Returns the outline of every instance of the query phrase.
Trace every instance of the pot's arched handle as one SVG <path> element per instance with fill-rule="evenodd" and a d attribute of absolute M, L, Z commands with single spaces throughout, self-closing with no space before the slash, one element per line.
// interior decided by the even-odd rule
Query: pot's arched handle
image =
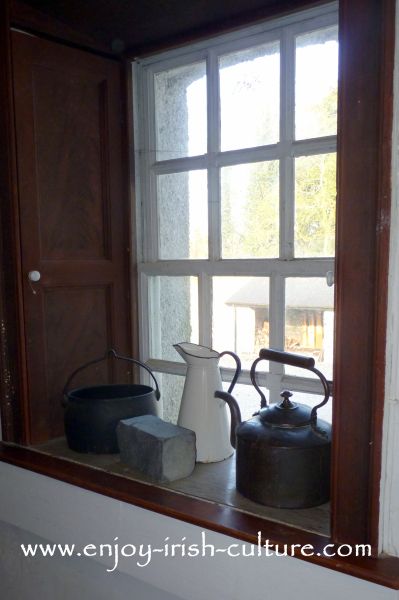
<path fill-rule="evenodd" d="M 257 364 L 262 360 L 268 360 L 276 362 L 306 369 L 316 374 L 319 378 L 323 387 L 324 395 L 324 399 L 311 410 L 311 421 L 316 421 L 317 417 L 317 410 L 328 402 L 330 395 L 330 387 L 329 383 L 323 374 L 319 370 L 315 368 L 315 361 L 313 357 L 310 357 L 266 348 L 262 348 L 259 353 L 259 356 L 252 365 L 250 373 L 251 381 L 255 388 L 261 396 L 261 408 L 267 407 L 267 404 L 265 396 L 257 384 L 255 374 Z"/>
<path fill-rule="evenodd" d="M 103 356 L 97 359 L 91 360 L 75 370 L 69 377 L 64 387 L 63 392 L 63 398 L 62 402 L 63 406 L 66 406 L 68 399 L 68 388 L 71 382 L 78 372 L 92 365 L 100 362 L 104 360 L 109 356 L 113 356 L 114 358 L 128 361 L 133 363 L 145 369 L 149 373 L 153 380 L 155 384 L 155 396 L 158 401 L 160 397 L 160 392 L 158 384 L 156 379 L 151 369 L 146 365 L 140 361 L 132 358 L 120 355 L 113 349 L 109 349 Z"/>
<path fill-rule="evenodd" d="M 220 358 L 225 355 L 229 355 L 233 357 L 236 363 L 236 370 L 234 376 L 228 389 L 228 393 L 231 393 L 236 383 L 241 372 L 241 361 L 237 354 L 231 351 L 224 351 L 219 354 L 219 358 Z"/>

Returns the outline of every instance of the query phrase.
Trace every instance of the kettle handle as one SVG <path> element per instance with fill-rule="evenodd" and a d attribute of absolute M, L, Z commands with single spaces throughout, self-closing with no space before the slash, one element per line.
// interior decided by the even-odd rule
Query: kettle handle
<path fill-rule="evenodd" d="M 219 354 L 219 358 L 220 358 L 225 355 L 229 355 L 233 357 L 236 363 L 236 370 L 234 376 L 228 389 L 228 391 L 229 395 L 232 391 L 236 383 L 241 372 L 241 361 L 237 354 L 231 351 L 224 351 Z"/>
<path fill-rule="evenodd" d="M 314 368 L 315 362 L 314 358 L 310 357 L 287 352 L 266 348 L 262 348 L 259 352 L 259 358 L 281 363 L 286 364 L 292 366 L 310 369 Z"/>
<path fill-rule="evenodd" d="M 319 404 L 312 408 L 310 420 L 316 421 L 317 417 L 317 410 L 323 406 L 328 402 L 330 395 L 330 385 L 326 378 L 319 370 L 315 368 L 315 360 L 311 357 L 270 349 L 264 348 L 259 351 L 259 356 L 254 362 L 251 367 L 250 375 L 251 381 L 255 388 L 261 396 L 261 408 L 267 407 L 267 402 L 265 396 L 257 384 L 255 374 L 257 364 L 262 360 L 267 360 L 298 367 L 306 369 L 316 374 L 319 378 L 323 387 L 324 395 L 324 399 Z"/>
<path fill-rule="evenodd" d="M 146 369 L 152 378 L 155 384 L 155 396 L 158 401 L 160 397 L 160 392 L 158 384 L 156 379 L 151 369 L 146 365 L 140 361 L 132 358 L 123 356 L 118 354 L 115 350 L 111 348 L 105 354 L 105 355 L 97 359 L 92 360 L 86 363 L 82 366 L 76 369 L 69 377 L 64 387 L 63 392 L 63 399 L 62 404 L 66 406 L 68 399 L 67 391 L 70 384 L 72 380 L 77 373 L 91 365 L 95 364 L 104 360 L 109 356 L 113 356 L 115 358 L 128 361 L 133 363 Z"/>

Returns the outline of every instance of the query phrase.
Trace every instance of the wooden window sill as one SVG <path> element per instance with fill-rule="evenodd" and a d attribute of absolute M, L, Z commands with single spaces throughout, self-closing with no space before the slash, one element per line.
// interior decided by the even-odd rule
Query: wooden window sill
<path fill-rule="evenodd" d="M 258 530 L 274 544 L 298 544 L 302 545 L 311 544 L 315 550 L 315 555 L 307 557 L 297 553 L 297 558 L 359 578 L 394 589 L 399 590 L 399 558 L 385 556 L 365 558 L 357 557 L 339 558 L 335 557 L 317 556 L 331 540 L 325 536 L 300 529 L 245 513 L 230 506 L 213 503 L 205 500 L 184 495 L 175 491 L 144 483 L 96 468 L 39 452 L 30 448 L 0 442 L 0 460 L 13 465 L 131 504 L 248 542 L 257 544 Z"/>
<path fill-rule="evenodd" d="M 184 496 L 203 500 L 221 505 L 226 505 L 254 516 L 325 536 L 330 537 L 330 507 L 329 503 L 316 507 L 304 509 L 279 509 L 263 506 L 248 499 L 237 492 L 235 485 L 236 476 L 235 467 L 235 455 L 220 462 L 204 464 L 197 463 L 191 476 L 169 483 L 155 484 L 163 489 L 176 492 Z M 73 452 L 68 446 L 65 437 L 61 437 L 30 448 L 38 452 L 68 460 L 76 464 L 81 464 L 97 468 L 103 471 L 153 486 L 154 483 L 138 471 L 133 471 L 121 462 L 119 454 L 98 455 Z"/>

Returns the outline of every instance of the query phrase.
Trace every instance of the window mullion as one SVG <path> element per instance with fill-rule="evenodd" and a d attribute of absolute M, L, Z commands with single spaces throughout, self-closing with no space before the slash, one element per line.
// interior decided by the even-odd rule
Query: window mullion
<path fill-rule="evenodd" d="M 285 307 L 285 278 L 274 272 L 270 278 L 269 318 L 270 329 L 269 338 L 270 347 L 275 349 L 284 350 Z M 269 362 L 269 368 L 270 376 L 268 382 L 268 386 L 271 398 L 278 398 L 282 387 L 282 379 L 284 375 L 284 368 L 282 364 L 274 362 Z"/>
<path fill-rule="evenodd" d="M 289 153 L 280 161 L 280 258 L 291 260 L 294 256 L 294 161 L 291 150 L 294 139 L 295 83 L 295 54 L 294 37 L 290 32 L 285 30 L 282 34 L 280 52 L 280 88 L 281 92 L 280 103 L 280 135 L 281 141 L 285 147 L 290 149 Z"/>
<path fill-rule="evenodd" d="M 207 61 L 207 93 L 208 121 L 207 125 L 208 141 L 208 218 L 209 244 L 209 260 L 214 261 L 221 259 L 221 222 L 220 199 L 220 170 L 216 165 L 215 161 L 220 147 L 220 114 L 219 91 L 218 57 L 214 51 L 209 51 Z"/>
<path fill-rule="evenodd" d="M 144 115 L 148 129 L 144 159 L 144 167 L 148 175 L 147 183 L 148 189 L 146 190 L 147 194 L 146 210 L 144 211 L 145 225 L 145 231 L 149 232 L 146 238 L 144 250 L 145 260 L 154 261 L 158 259 L 158 222 L 157 199 L 157 178 L 155 173 L 152 168 L 156 160 L 155 107 L 154 82 L 154 74 L 150 68 L 146 73 L 147 103 L 144 104 L 147 111 Z"/>
<path fill-rule="evenodd" d="M 221 211 L 220 188 L 220 169 L 216 167 L 212 166 L 208 170 L 208 224 L 209 246 L 209 259 L 212 261 L 218 261 L 221 257 Z"/>
<path fill-rule="evenodd" d="M 150 355 L 150 317 L 152 306 L 150 306 L 150 299 L 148 285 L 148 276 L 143 273 L 139 273 L 139 304 L 138 308 L 140 317 L 139 322 L 139 349 L 140 359 L 145 362 L 149 359 Z M 140 373 L 140 381 L 142 378 L 142 373 Z"/>
<path fill-rule="evenodd" d="M 199 343 L 210 348 L 212 345 L 212 278 L 208 275 L 204 273 L 200 273 L 198 280 L 198 294 L 199 328 Z"/>

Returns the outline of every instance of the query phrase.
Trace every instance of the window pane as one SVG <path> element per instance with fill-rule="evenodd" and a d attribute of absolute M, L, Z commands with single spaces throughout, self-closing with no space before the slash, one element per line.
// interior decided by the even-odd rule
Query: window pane
<path fill-rule="evenodd" d="M 328 379 L 332 379 L 333 353 L 334 305 L 334 294 L 333 287 L 328 287 L 325 278 L 287 278 L 286 285 L 285 332 L 285 351 L 311 356 L 315 359 L 316 366 Z M 303 377 L 314 376 L 308 371 L 294 367 L 285 366 L 285 373 Z"/>
<path fill-rule="evenodd" d="M 157 73 L 154 77 L 155 99 L 155 124 L 157 161 L 172 159 L 187 156 L 200 155 L 205 153 L 207 148 L 207 110 L 206 87 L 206 62 L 201 62 Z"/>
<path fill-rule="evenodd" d="M 159 175 L 157 181 L 158 207 L 159 237 L 159 258 L 164 259 L 199 259 L 208 257 L 208 214 L 207 191 L 207 174 L 205 170 Z"/>
<path fill-rule="evenodd" d="M 163 276 L 148 277 L 149 283 L 149 298 L 150 302 L 149 313 L 151 340 L 150 357 L 155 358 L 174 361 L 183 361 L 172 345 L 184 341 L 198 343 L 198 281 L 196 277 Z"/>
<path fill-rule="evenodd" d="M 155 375 L 159 385 L 163 410 L 162 411 L 162 418 L 167 421 L 176 424 L 178 419 L 178 415 L 185 381 L 185 377 L 162 373 L 156 373 Z"/>
<path fill-rule="evenodd" d="M 279 139 L 279 81 L 280 73 L 279 42 L 273 42 L 242 51 L 226 55 L 220 58 L 219 64 L 221 124 L 221 151 L 259 146 L 276 143 Z"/>
<path fill-rule="evenodd" d="M 213 277 L 212 346 L 220 352 L 227 350 L 236 352 L 241 359 L 243 368 L 248 369 L 259 353 L 260 348 L 269 346 L 269 278 L 259 277 L 222 277 Z M 267 369 L 267 362 L 263 361 L 259 366 L 259 370 Z"/>
<path fill-rule="evenodd" d="M 279 253 L 279 161 L 274 161 L 263 162 L 226 167 L 221 169 L 221 205 L 222 237 L 222 258 L 269 258 L 278 257 Z"/>
<path fill-rule="evenodd" d="M 312 394 L 296 392 L 293 392 L 293 397 L 290 399 L 296 402 L 307 405 L 313 407 L 319 404 L 323 400 L 324 396 Z M 317 411 L 317 417 L 331 424 L 332 422 L 332 398 L 330 397 L 329 401 L 322 407 Z"/>
<path fill-rule="evenodd" d="M 254 413 L 260 409 L 261 397 L 252 385 L 242 384 L 236 384 L 232 392 L 239 405 L 242 418 L 243 421 L 250 419 L 254 414 Z M 226 392 L 231 382 L 223 382 L 223 388 Z M 266 396 L 267 399 L 269 397 L 268 390 L 261 386 L 262 391 Z"/>
<path fill-rule="evenodd" d="M 337 91 L 338 69 L 338 27 L 331 27 L 296 37 L 296 76 L 295 81 L 296 139 L 303 139 L 336 134 L 337 126 Z"/>
<path fill-rule="evenodd" d="M 335 256 L 335 224 L 336 202 L 336 153 L 302 157 L 295 159 L 295 257 L 320 257 Z"/>

